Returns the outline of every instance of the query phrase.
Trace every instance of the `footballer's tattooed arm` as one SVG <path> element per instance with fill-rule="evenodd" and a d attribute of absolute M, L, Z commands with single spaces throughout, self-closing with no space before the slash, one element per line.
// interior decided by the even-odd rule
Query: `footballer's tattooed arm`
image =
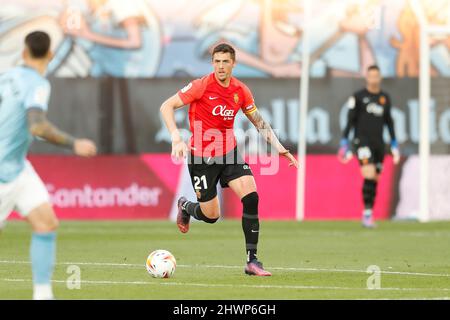
<path fill-rule="evenodd" d="M 247 117 L 266 141 L 276 148 L 279 154 L 285 156 L 290 162 L 290 166 L 294 166 L 298 169 L 298 163 L 296 159 L 290 153 L 279 141 L 270 125 L 264 120 L 262 116 L 257 109 L 255 111 L 246 115 Z"/>
<path fill-rule="evenodd" d="M 249 114 L 246 114 L 247 117 L 252 123 L 265 140 L 277 149 L 279 153 L 283 153 L 287 151 L 281 144 L 273 131 L 273 130 L 269 124 L 265 121 L 257 109 L 255 111 Z"/>
<path fill-rule="evenodd" d="M 68 134 L 62 131 L 57 128 L 51 123 L 47 119 L 45 111 L 39 108 L 30 108 L 27 113 L 29 130 L 32 135 L 39 137 L 51 143 L 68 147 L 69 148 L 74 148 L 75 138 Z"/>

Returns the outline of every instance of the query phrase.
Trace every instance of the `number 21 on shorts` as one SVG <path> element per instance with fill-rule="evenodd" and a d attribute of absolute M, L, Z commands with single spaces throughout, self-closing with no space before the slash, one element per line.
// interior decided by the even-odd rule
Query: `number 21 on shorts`
<path fill-rule="evenodd" d="M 206 176 L 204 175 L 200 176 L 202 177 L 194 176 L 194 189 L 197 190 L 203 189 L 206 190 L 207 188 L 207 183 Z M 203 186 L 199 186 L 202 184 L 203 184 Z"/>

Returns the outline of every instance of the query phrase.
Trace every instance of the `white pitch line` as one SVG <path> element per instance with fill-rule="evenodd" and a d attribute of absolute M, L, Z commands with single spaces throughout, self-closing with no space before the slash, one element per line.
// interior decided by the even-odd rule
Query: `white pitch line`
<path fill-rule="evenodd" d="M 270 267 L 267 269 L 285 271 L 310 272 L 327 272 L 350 273 L 367 273 L 367 270 L 349 269 L 340 269 L 318 268 L 284 267 Z M 111 263 L 96 262 L 61 262 L 55 264 L 60 265 L 75 265 L 98 266 L 127 267 L 132 267 L 141 268 L 145 266 L 144 264 Z M 381 271 L 381 274 L 403 275 L 408 276 L 440 277 L 450 277 L 450 274 L 432 273 L 409 272 L 395 271 Z M 188 268 L 207 268 L 230 269 L 242 269 L 244 266 L 222 265 L 188 265 L 178 264 L 177 267 Z M 0 260 L 0 264 L 30 264 L 29 261 Z"/>
<path fill-rule="evenodd" d="M 117 281 L 95 280 L 81 280 L 80 284 L 119 285 L 150 285 L 173 286 L 211 287 L 209 288 L 218 287 L 246 288 L 263 289 L 292 289 L 297 290 L 301 289 L 316 290 L 351 290 L 374 291 L 446 291 L 444 292 L 450 291 L 450 288 L 401 288 L 389 287 L 371 290 L 366 288 L 350 287 L 320 286 L 283 285 L 256 285 L 234 284 L 218 284 L 196 283 L 170 282 L 155 282 L 159 280 L 153 282 L 143 281 Z M 32 282 L 32 279 L 10 278 L 0 279 L 1 282 Z M 66 283 L 68 280 L 51 280 L 55 283 Z"/>

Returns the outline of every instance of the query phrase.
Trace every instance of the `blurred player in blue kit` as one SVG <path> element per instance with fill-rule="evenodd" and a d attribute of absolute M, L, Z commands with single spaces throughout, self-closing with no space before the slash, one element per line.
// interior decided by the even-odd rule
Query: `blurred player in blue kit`
<path fill-rule="evenodd" d="M 85 139 L 77 139 L 55 127 L 46 117 L 50 92 L 50 83 L 45 77 L 47 66 L 52 58 L 52 53 L 50 49 L 51 40 L 47 33 L 39 31 L 34 31 L 26 36 L 23 57 L 24 64 L 13 68 L 0 75 L 0 227 L 4 224 L 10 213 L 15 210 L 30 223 L 33 232 L 31 242 L 30 251 L 33 279 L 33 300 L 54 299 L 51 283 L 52 274 L 55 262 L 57 218 L 51 205 L 46 187 L 31 165 L 26 159 L 27 152 L 34 137 L 38 137 L 51 143 L 72 149 L 76 155 L 87 157 L 96 155 L 96 146 L 92 141 Z"/>

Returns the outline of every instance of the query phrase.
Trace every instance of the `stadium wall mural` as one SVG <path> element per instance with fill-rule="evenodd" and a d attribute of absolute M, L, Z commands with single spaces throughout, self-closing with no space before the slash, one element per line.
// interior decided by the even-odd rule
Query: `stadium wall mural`
<path fill-rule="evenodd" d="M 0 10 L 0 72 L 20 62 L 23 35 L 37 28 L 48 32 L 52 37 L 55 56 L 48 73 L 58 77 L 100 77 L 107 76 L 133 78 L 198 77 L 210 71 L 208 52 L 213 45 L 222 40 L 236 46 L 239 63 L 234 74 L 239 77 L 284 78 L 299 77 L 301 68 L 302 32 L 304 18 L 302 0 L 175 0 L 168 1 L 146 0 L 20 0 L 3 0 Z M 341 77 L 356 77 L 363 76 L 368 65 L 375 63 L 379 65 L 384 77 L 417 77 L 419 61 L 418 23 L 407 1 L 369 0 L 319 0 L 314 2 L 311 53 L 311 76 L 321 78 L 332 76 Z M 431 44 L 431 63 L 433 76 L 450 77 L 450 37 L 434 38 Z M 437 25 L 448 23 L 450 2 L 443 0 L 422 0 L 429 22 Z"/>

